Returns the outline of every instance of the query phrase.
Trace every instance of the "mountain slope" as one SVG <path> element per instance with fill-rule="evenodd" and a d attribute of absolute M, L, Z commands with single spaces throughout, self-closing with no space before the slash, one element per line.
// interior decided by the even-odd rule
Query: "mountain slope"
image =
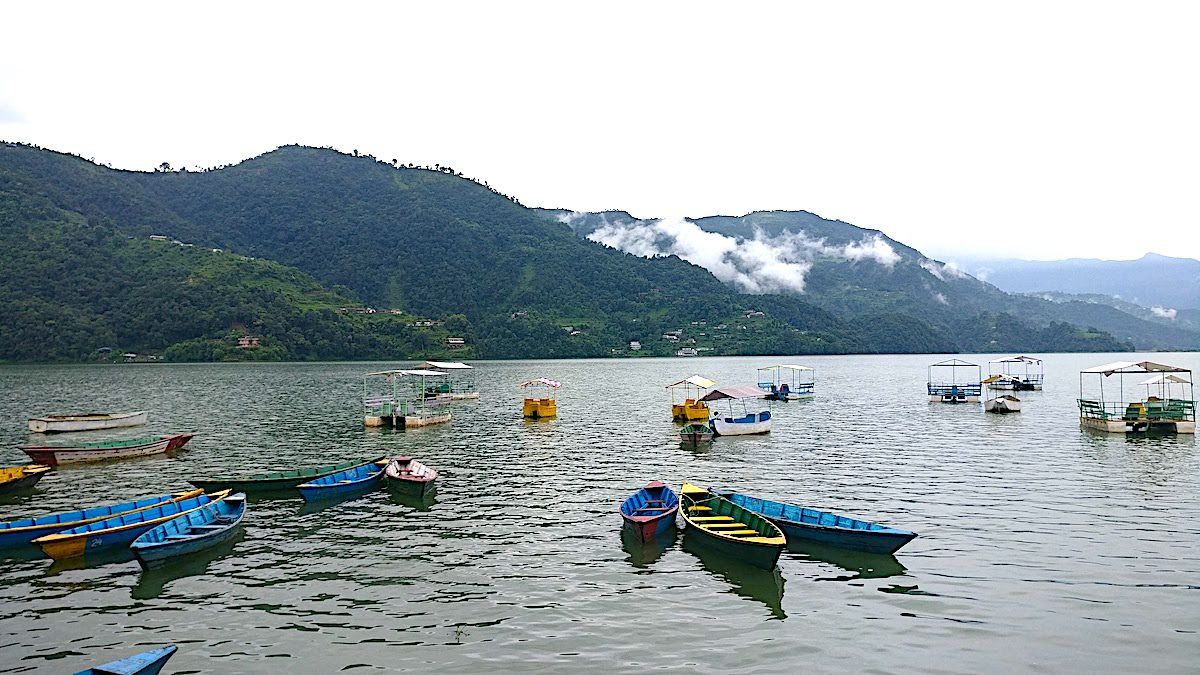
<path fill-rule="evenodd" d="M 870 230 L 803 212 L 756 212 L 739 217 L 719 216 L 678 221 L 637 219 L 624 212 L 578 213 L 560 210 L 542 210 L 543 215 L 568 225 L 576 235 L 644 256 L 679 255 L 713 271 L 722 281 L 749 292 L 776 291 L 792 294 L 847 319 L 871 315 L 901 314 L 920 317 L 956 337 L 965 349 L 989 349 L 990 339 L 968 337 L 989 323 L 978 319 L 984 315 L 1003 314 L 1039 330 L 1061 321 L 1105 331 L 1145 349 L 1200 349 L 1200 334 L 1183 325 L 1169 326 L 1104 305 L 1084 302 L 1050 302 L 1043 298 L 1012 295 L 963 272 L 959 267 L 934 260 L 876 230 Z"/>
<path fill-rule="evenodd" d="M 91 277 L 70 264 L 89 255 L 63 242 L 39 250 L 29 241 L 72 239 L 84 235 L 63 228 L 64 222 L 140 252 L 151 234 L 279 262 L 279 273 L 299 271 L 340 299 L 440 318 L 471 338 L 479 356 L 503 358 L 605 356 L 641 341 L 641 354 L 665 355 L 684 345 L 716 354 L 770 354 L 964 350 L 995 342 L 981 333 L 952 326 L 927 308 L 974 298 L 968 289 L 978 281 L 917 260 L 918 253 L 876 233 L 867 241 L 810 241 L 793 236 L 792 245 L 811 247 L 830 260 L 756 267 L 751 257 L 726 269 L 760 286 L 756 295 L 741 294 L 703 268 L 674 256 L 647 258 L 588 241 L 553 220 L 479 184 L 442 171 L 399 166 L 322 149 L 289 146 L 217 171 L 143 173 L 105 169 L 73 156 L 9 144 L 0 146 L 0 164 L 6 192 L 15 199 L 39 199 L 59 214 L 42 222 L 25 213 L 8 219 L 14 242 L 38 251 L 11 269 L 17 290 L 7 301 L 22 302 L 20 290 L 48 259 L 68 261 L 47 278 L 63 286 L 90 283 Z M 154 282 L 158 268 L 139 253 L 128 260 L 128 275 L 115 273 L 106 297 L 123 298 Z M 252 319 L 250 311 L 166 335 L 152 333 L 162 349 L 185 338 L 206 339 Z M 1128 346 L 1082 327 L 1073 329 L 1072 348 L 1110 350 Z M 1005 325 L 1016 328 L 1014 349 L 1034 348 L 1040 327 L 1013 316 Z M 872 269 L 890 265 L 926 285 L 923 298 L 910 293 L 910 282 L 885 285 L 899 276 Z M 251 272 L 233 267 L 216 276 L 230 288 L 231 302 Z M 275 315 L 309 316 L 293 297 L 263 310 Z M 187 300 L 180 290 L 157 289 L 165 301 L 156 311 L 171 316 L 171 303 Z M 789 293 L 799 282 L 826 289 L 818 297 Z M 57 301 L 84 315 L 89 303 L 66 295 Z M 306 331 L 280 324 L 279 332 L 298 342 Z M 832 263 L 849 259 L 857 266 L 848 271 Z M 807 300 L 820 297 L 826 303 L 820 308 Z"/>

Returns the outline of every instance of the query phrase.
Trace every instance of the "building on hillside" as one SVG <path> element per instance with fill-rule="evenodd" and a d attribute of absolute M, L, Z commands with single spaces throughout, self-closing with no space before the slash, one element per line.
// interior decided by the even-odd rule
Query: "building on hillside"
<path fill-rule="evenodd" d="M 451 350 L 462 349 L 466 348 L 465 339 L 461 337 L 446 337 L 446 347 Z"/>
<path fill-rule="evenodd" d="M 257 348 L 261 346 L 259 337 L 246 335 L 238 338 L 236 345 L 239 349 Z"/>
<path fill-rule="evenodd" d="M 641 345 L 640 341 L 633 340 L 629 342 L 629 349 L 632 351 L 637 351 L 641 350 Z"/>
<path fill-rule="evenodd" d="M 150 235 L 149 239 L 153 241 L 168 241 L 168 237 L 164 235 Z"/>

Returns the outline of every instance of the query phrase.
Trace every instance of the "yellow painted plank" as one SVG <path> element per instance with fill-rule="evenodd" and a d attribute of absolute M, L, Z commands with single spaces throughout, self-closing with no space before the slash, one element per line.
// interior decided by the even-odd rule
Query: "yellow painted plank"
<path fill-rule="evenodd" d="M 696 505 L 689 507 L 689 511 L 711 511 L 711 507 L 700 505 Z"/>
<path fill-rule="evenodd" d="M 697 522 L 720 521 L 733 521 L 732 517 L 726 516 L 698 516 L 690 518 L 693 521 Z"/>
<path fill-rule="evenodd" d="M 781 537 L 763 537 L 748 537 L 741 539 L 741 541 L 766 544 L 783 545 L 785 542 L 785 538 Z"/>
<path fill-rule="evenodd" d="M 732 536 L 755 535 L 759 534 L 756 530 L 750 529 L 743 529 L 741 530 L 731 530 L 720 532 L 723 534 Z"/>

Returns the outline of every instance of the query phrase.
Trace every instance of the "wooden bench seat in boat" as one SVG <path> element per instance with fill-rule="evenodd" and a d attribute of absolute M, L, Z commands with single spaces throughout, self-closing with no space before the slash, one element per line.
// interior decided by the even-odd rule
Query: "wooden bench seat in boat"
<path fill-rule="evenodd" d="M 698 516 L 690 518 L 692 521 L 700 523 L 718 521 L 733 522 L 733 518 L 729 516 Z"/>
<path fill-rule="evenodd" d="M 730 528 L 737 529 L 741 529 L 745 527 L 744 524 L 737 522 L 724 522 L 720 523 L 707 523 L 703 524 L 703 529 L 716 530 L 725 530 Z"/>
<path fill-rule="evenodd" d="M 733 530 L 727 530 L 722 532 L 722 534 L 733 536 L 743 537 L 750 535 L 760 536 L 760 534 L 757 530 L 746 528 L 747 529 Z"/>

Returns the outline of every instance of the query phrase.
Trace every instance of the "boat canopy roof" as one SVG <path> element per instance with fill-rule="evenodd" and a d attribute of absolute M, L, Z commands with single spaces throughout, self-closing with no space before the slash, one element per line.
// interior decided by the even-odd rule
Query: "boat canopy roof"
<path fill-rule="evenodd" d="M 996 359 L 989 361 L 989 363 L 1017 363 L 1040 364 L 1042 360 L 1035 357 L 1020 355 Z"/>
<path fill-rule="evenodd" d="M 445 376 L 446 373 L 437 371 L 427 370 L 408 370 L 399 369 L 373 372 L 366 374 L 369 376 L 386 376 L 390 377 L 399 376 L 427 376 L 431 377 L 438 376 Z"/>
<path fill-rule="evenodd" d="M 931 364 L 930 367 L 943 366 L 963 366 L 978 367 L 978 364 L 973 363 L 955 358 L 953 358 L 948 360 Z"/>
<path fill-rule="evenodd" d="M 562 385 L 560 382 L 543 377 L 523 382 L 517 386 L 523 388 L 533 386 L 545 386 L 553 388 L 558 388 Z"/>
<path fill-rule="evenodd" d="M 445 362 L 428 361 L 421 363 L 421 367 L 433 369 L 450 370 L 456 370 L 473 369 L 473 367 L 464 363 L 458 362 Z"/>
<path fill-rule="evenodd" d="M 1020 378 L 1012 375 L 998 374 L 989 377 L 983 380 L 982 383 L 991 383 L 1002 380 L 1007 380 L 1015 382 L 1021 382 Z"/>
<path fill-rule="evenodd" d="M 815 368 L 799 365 L 795 365 L 782 364 L 778 365 L 770 366 L 759 368 L 757 370 L 784 369 L 798 371 L 813 371 Z"/>
<path fill-rule="evenodd" d="M 761 398 L 766 393 L 756 385 L 730 385 L 714 388 L 699 400 L 702 401 L 713 401 L 726 399 Z"/>
<path fill-rule="evenodd" d="M 1115 373 L 1138 373 L 1161 372 L 1182 372 L 1191 373 L 1190 369 L 1161 364 L 1148 361 L 1140 362 L 1115 362 L 1086 369 L 1081 372 L 1086 373 L 1099 373 L 1107 377 Z"/>
<path fill-rule="evenodd" d="M 716 382 L 707 378 L 698 375 L 694 375 L 686 379 L 667 385 L 666 388 L 671 388 L 684 385 L 692 385 L 704 389 L 708 389 L 714 386 Z"/>
<path fill-rule="evenodd" d="M 1174 383 L 1187 384 L 1191 384 L 1190 380 L 1175 375 L 1171 375 L 1163 373 L 1159 373 L 1137 384 L 1140 385 L 1149 385 Z"/>

